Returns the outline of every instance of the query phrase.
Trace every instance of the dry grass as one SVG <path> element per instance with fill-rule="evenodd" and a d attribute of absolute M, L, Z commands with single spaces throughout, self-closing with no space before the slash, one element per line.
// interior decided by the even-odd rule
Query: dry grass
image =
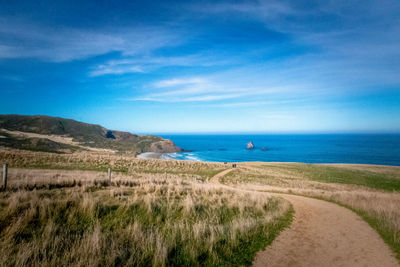
<path fill-rule="evenodd" d="M 170 160 L 150 160 L 138 159 L 128 155 L 116 155 L 112 154 L 80 152 L 69 154 L 61 154 L 41 152 L 34 152 L 11 149 L 0 148 L 0 162 L 8 163 L 11 167 L 28 168 L 53 169 L 81 170 L 105 171 L 110 167 L 116 172 L 134 175 L 139 173 L 172 174 L 197 176 L 197 179 L 205 181 L 226 167 L 222 164 L 218 163 L 189 162 Z"/>
<path fill-rule="evenodd" d="M 288 202 L 278 198 L 269 198 L 263 193 L 248 193 L 228 189 L 205 183 L 201 183 L 173 174 L 162 175 L 154 173 L 145 173 L 135 176 L 123 174 L 114 174 L 111 184 L 105 178 L 105 173 L 89 171 L 75 171 L 20 169 L 10 169 L 10 187 L 15 190 L 0 193 L 0 254 L 2 265 L 11 266 L 42 265 L 59 266 L 63 265 L 86 266 L 113 265 L 152 266 L 181 265 L 189 266 L 212 265 L 249 265 L 257 251 L 266 246 L 290 221 L 291 208 Z"/>
<path fill-rule="evenodd" d="M 14 191 L 17 190 L 29 190 L 41 188 L 56 188 L 76 186 L 93 186 L 99 183 L 109 183 L 107 172 L 73 170 L 31 169 L 11 168 L 8 171 L 8 190 Z M 179 179 L 201 183 L 202 181 L 199 175 L 189 174 L 177 174 L 165 173 L 161 174 L 153 173 L 135 173 L 131 174 L 117 173 L 112 173 L 112 179 L 110 185 L 118 186 L 133 183 L 133 184 L 140 180 L 150 180 L 163 178 L 164 179 Z"/>
<path fill-rule="evenodd" d="M 312 168 L 329 168 L 325 169 L 316 170 L 316 172 L 325 172 L 326 177 L 314 179 L 315 173 L 309 174 L 302 169 L 298 170 L 299 164 L 246 164 L 239 169 L 224 177 L 221 182 L 243 188 L 260 191 L 271 191 L 288 193 L 314 197 L 334 202 L 345 206 L 353 210 L 363 217 L 383 238 L 391 246 L 400 260 L 400 192 L 389 192 L 380 183 L 386 179 L 396 180 L 400 175 L 400 168 L 398 167 L 347 165 L 313 165 Z M 362 177 L 369 177 L 370 174 L 377 179 L 381 176 L 381 181 L 373 182 L 367 181 L 361 185 Z M 354 179 L 358 182 L 354 184 L 347 184 L 342 181 L 347 181 L 352 182 Z M 377 183 L 379 189 L 384 188 L 385 191 L 374 188 Z M 324 178 L 328 182 L 322 182 Z"/>

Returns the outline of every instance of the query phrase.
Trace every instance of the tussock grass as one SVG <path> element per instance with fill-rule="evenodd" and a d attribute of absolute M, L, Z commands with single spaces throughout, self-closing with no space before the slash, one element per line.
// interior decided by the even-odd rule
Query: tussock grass
<path fill-rule="evenodd" d="M 145 174 L 141 177 L 131 177 L 119 174 L 110 182 L 94 172 L 83 172 L 81 181 L 76 180 L 74 187 L 55 187 L 51 190 L 44 189 L 24 190 L 23 185 L 26 180 L 31 185 L 48 184 L 52 179 L 50 171 L 43 178 L 35 178 L 37 172 L 30 170 L 18 170 L 11 175 L 24 176 L 13 185 L 17 190 L 0 193 L 0 254 L 2 265 L 11 266 L 42 265 L 63 266 L 67 265 L 90 266 L 108 265 L 157 266 L 175 265 L 184 266 L 229 266 L 250 265 L 257 251 L 264 248 L 285 227 L 290 223 L 292 210 L 289 203 L 279 198 L 268 198 L 265 194 L 228 190 L 214 185 L 198 183 L 172 175 L 166 177 L 155 174 Z M 54 185 L 69 184 L 80 173 L 64 171 L 57 182 L 53 181 Z"/>

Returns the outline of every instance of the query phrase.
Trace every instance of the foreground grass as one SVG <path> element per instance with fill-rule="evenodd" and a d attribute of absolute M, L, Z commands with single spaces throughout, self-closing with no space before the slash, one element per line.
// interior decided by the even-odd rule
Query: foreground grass
<path fill-rule="evenodd" d="M 375 229 L 395 253 L 400 261 L 400 194 L 397 187 L 397 182 L 400 176 L 400 167 L 371 166 L 364 166 L 329 166 L 302 164 L 250 164 L 227 175 L 221 182 L 229 184 L 244 184 L 257 190 L 263 190 L 287 193 L 317 198 L 333 202 L 351 209 L 358 214 Z"/>
<path fill-rule="evenodd" d="M 90 266 L 108 265 L 155 266 L 233 266 L 250 265 L 257 251 L 266 247 L 283 228 L 290 224 L 293 212 L 288 202 L 278 198 L 267 198 L 261 193 L 246 193 L 205 184 L 193 183 L 177 178 L 171 177 L 165 179 L 159 178 L 137 178 L 129 181 L 117 178 L 111 183 L 103 180 L 79 181 L 71 188 L 67 180 L 60 184 L 66 186 L 53 189 L 20 190 L 0 193 L 0 254 L 2 265 L 11 266 L 42 265 L 63 266 L 67 265 Z"/>

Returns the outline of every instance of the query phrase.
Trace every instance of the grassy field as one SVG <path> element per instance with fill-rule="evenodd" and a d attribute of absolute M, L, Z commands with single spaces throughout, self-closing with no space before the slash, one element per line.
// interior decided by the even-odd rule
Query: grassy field
<path fill-rule="evenodd" d="M 230 173 L 221 180 L 222 183 L 234 185 L 241 188 L 246 188 L 261 191 L 269 191 L 282 192 L 313 197 L 337 203 L 353 210 L 363 218 L 377 231 L 396 254 L 398 259 L 400 258 L 400 167 L 361 165 L 329 165 L 286 163 L 246 163 L 240 165 L 238 169 Z"/>
<path fill-rule="evenodd" d="M 0 161 L 10 164 L 9 192 L 2 193 L 0 209 L 1 219 L 1 255 L 6 258 L 8 265 L 37 262 L 50 264 L 67 263 L 87 264 L 91 265 L 128 263 L 134 265 L 151 264 L 155 265 L 188 264 L 192 265 L 199 262 L 205 265 L 249 265 L 257 251 L 270 242 L 277 233 L 290 223 L 291 209 L 288 203 L 281 199 L 269 198 L 256 193 L 243 193 L 242 189 L 249 189 L 257 192 L 270 191 L 302 195 L 326 200 L 337 203 L 355 211 L 377 231 L 400 259 L 400 167 L 364 165 L 338 165 L 279 163 L 240 163 L 236 169 L 220 179 L 220 182 L 238 188 L 230 190 L 205 183 L 215 174 L 227 169 L 227 165 L 218 163 L 154 160 L 140 160 L 126 156 L 109 154 L 77 153 L 68 155 L 38 152 L 26 152 L 4 149 L 0 153 Z M 84 218 L 80 227 L 76 226 L 77 221 L 71 223 L 71 229 L 63 225 L 62 229 L 79 233 L 60 241 L 58 219 L 52 215 L 60 204 L 61 208 L 72 204 L 71 209 L 62 211 L 63 221 L 75 217 L 75 212 Z M 114 236 L 114 231 L 128 237 L 133 228 L 142 231 L 140 235 L 146 242 L 143 248 L 132 250 L 139 243 Z M 14 237 L 26 232 L 47 233 L 46 242 L 38 237 L 22 239 Z M 78 254 L 62 256 L 53 250 L 61 244 Z M 89 242 L 84 244 L 82 240 L 97 240 L 96 251 L 88 252 Z M 110 166 L 114 170 L 111 184 L 106 178 L 106 171 Z M 40 221 L 33 232 L 30 220 Z M 202 229 L 204 235 L 194 234 L 193 229 Z M 98 210 L 105 206 L 106 216 Z M 30 252 L 22 250 L 23 246 L 31 248 Z M 111 245 L 114 254 L 107 250 Z M 84 257 L 81 251 L 91 256 Z M 44 248 L 41 244 L 49 244 Z"/>
<path fill-rule="evenodd" d="M 1 265 L 10 266 L 42 265 L 59 266 L 71 265 L 76 266 L 123 265 L 138 266 L 236 266 L 251 265 L 256 252 L 264 248 L 291 222 L 293 211 L 289 202 L 277 197 L 269 197 L 263 193 L 251 193 L 204 183 L 204 179 L 223 168 L 223 164 L 188 163 L 184 162 L 151 160 L 147 161 L 116 157 L 102 157 L 98 155 L 74 155 L 69 157 L 44 153 L 30 153 L 24 155 L 3 156 L 13 168 L 9 169 L 9 191 L 0 193 L 0 249 Z M 94 171 L 109 165 L 128 171 L 114 172 L 110 183 L 105 172 Z M 51 165 L 54 169 L 44 169 L 43 163 Z"/>
<path fill-rule="evenodd" d="M 185 176 L 203 181 L 207 180 L 220 171 L 226 168 L 225 164 L 215 163 L 194 162 L 151 160 L 147 160 L 137 159 L 130 156 L 100 153 L 88 153 L 84 152 L 71 154 L 61 154 L 41 152 L 35 152 L 6 149 L 0 149 L 0 162 L 7 162 L 11 167 L 26 168 L 63 170 L 82 170 L 101 171 L 105 172 L 108 168 L 112 168 L 113 172 L 132 175 L 139 175 L 147 173 L 160 174 L 176 174 L 181 176 Z"/>
<path fill-rule="evenodd" d="M 340 167 L 341 165 L 328 166 L 315 164 L 287 164 L 275 165 L 269 164 L 271 165 L 261 165 L 261 167 L 271 169 L 277 169 L 275 170 L 282 173 L 284 172 L 291 175 L 304 177 L 313 181 L 332 183 L 359 185 L 375 189 L 387 191 L 400 191 L 400 168 L 392 167 L 382 167 L 376 166 L 375 169 L 367 168 L 362 169 L 362 168 L 355 166 L 352 169 L 351 166 L 344 167 Z"/>

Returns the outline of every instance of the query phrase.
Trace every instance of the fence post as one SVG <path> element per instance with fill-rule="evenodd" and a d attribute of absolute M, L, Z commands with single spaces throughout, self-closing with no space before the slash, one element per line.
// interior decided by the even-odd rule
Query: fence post
<path fill-rule="evenodd" d="M 3 166 L 3 181 L 4 191 L 6 191 L 7 185 L 7 178 L 8 170 L 8 166 L 9 165 L 5 164 Z"/>
<path fill-rule="evenodd" d="M 108 178 L 111 183 L 111 176 L 112 178 L 111 172 L 111 168 L 108 168 Z"/>

